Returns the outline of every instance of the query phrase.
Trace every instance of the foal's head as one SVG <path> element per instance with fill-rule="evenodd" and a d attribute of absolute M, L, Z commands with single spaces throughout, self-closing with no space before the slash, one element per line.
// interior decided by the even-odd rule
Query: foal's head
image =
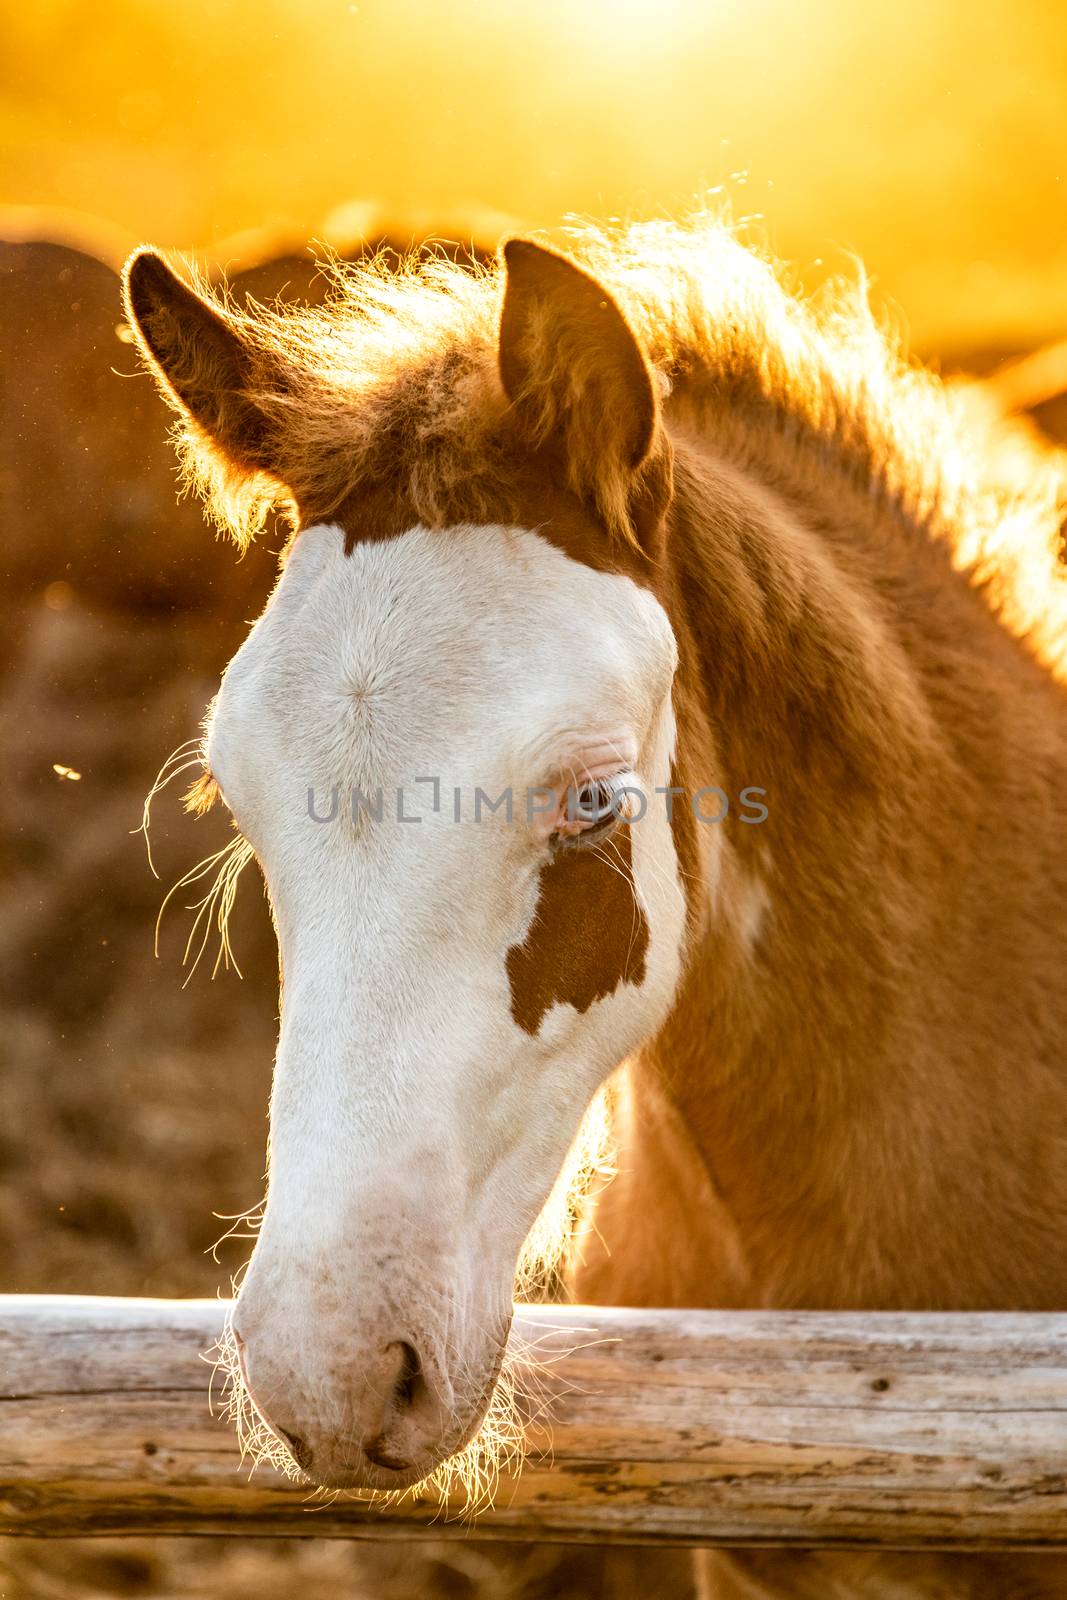
<path fill-rule="evenodd" d="M 189 290 L 153 253 L 137 254 L 127 270 L 127 308 L 141 345 L 216 489 L 246 506 L 287 498 L 298 528 L 272 599 L 229 666 L 209 720 L 204 763 L 265 873 L 276 920 L 285 989 L 271 1114 L 269 1190 L 260 1234 L 232 1319 L 246 1384 L 258 1410 L 314 1481 L 394 1489 L 419 1481 L 473 1438 L 493 1395 L 509 1330 L 516 1263 L 600 1084 L 665 1019 L 678 979 L 684 912 L 668 807 L 654 791 L 672 784 L 674 633 L 652 584 L 671 485 L 655 378 L 617 305 L 594 280 L 563 258 L 521 240 L 507 247 L 501 274 L 390 286 L 382 274 L 357 277 L 331 312 L 237 315 Z"/>

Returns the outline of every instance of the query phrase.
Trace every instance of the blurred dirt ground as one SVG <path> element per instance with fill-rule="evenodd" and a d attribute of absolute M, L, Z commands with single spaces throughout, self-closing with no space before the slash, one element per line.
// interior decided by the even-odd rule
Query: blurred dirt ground
<path fill-rule="evenodd" d="M 155 959 L 151 931 L 163 893 L 192 863 L 226 843 L 229 824 L 216 813 L 195 821 L 180 811 L 181 776 L 157 799 L 151 836 L 159 882 L 149 872 L 139 827 L 142 802 L 167 754 L 194 734 L 224 665 L 268 595 L 281 535 L 265 539 L 241 561 L 206 528 L 196 505 L 177 500 L 166 413 L 124 339 L 114 266 L 80 250 L 23 233 L 0 244 L 0 541 L 0 730 L 5 775 L 0 800 L 0 1291 L 179 1296 L 225 1293 L 249 1246 L 239 1237 L 211 1250 L 233 1216 L 257 1204 L 262 1192 L 267 1103 L 276 1025 L 276 962 L 273 934 L 254 867 L 247 870 L 232 923 L 232 943 L 244 974 L 210 978 L 213 948 L 184 988 L 181 961 L 192 895 L 174 897 Z M 0 1600 L 69 1600 L 75 1596 L 150 1596 L 157 1600 L 406 1599 L 411 1596 L 512 1600 L 686 1596 L 686 1557 L 655 1556 L 652 1578 L 626 1555 L 446 1542 L 428 1545 L 164 1539 L 0 1542 Z M 235 291 L 314 296 L 323 288 L 306 253 L 287 247 L 234 272 Z M 1014 370 L 1013 404 L 1030 405 L 1047 431 L 1063 436 L 1067 421 L 1055 364 Z M 945 367 L 991 370 L 1013 351 L 948 352 Z"/>

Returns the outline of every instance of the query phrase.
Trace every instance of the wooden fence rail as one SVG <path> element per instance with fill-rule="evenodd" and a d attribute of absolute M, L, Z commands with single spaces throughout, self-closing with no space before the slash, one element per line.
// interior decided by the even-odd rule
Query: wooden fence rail
<path fill-rule="evenodd" d="M 318 1501 L 271 1471 L 242 1469 L 230 1427 L 209 1413 L 207 1351 L 220 1332 L 226 1307 L 219 1302 L 0 1296 L 0 1532 L 39 1536 L 122 1532 L 402 1538 L 425 1535 L 599 1542 L 959 1549 L 1067 1548 L 1067 1316 L 1043 1314 L 823 1314 L 677 1312 L 550 1306 L 521 1308 L 518 1332 L 552 1358 L 541 1381 L 551 1397 L 550 1456 L 535 1455 L 472 1526 L 428 1498 L 384 1507 L 352 1500 Z"/>

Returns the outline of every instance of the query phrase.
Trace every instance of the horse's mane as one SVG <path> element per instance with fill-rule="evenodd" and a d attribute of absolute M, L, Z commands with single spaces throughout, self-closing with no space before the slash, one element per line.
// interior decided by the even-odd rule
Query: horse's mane
<path fill-rule="evenodd" d="M 950 542 L 955 563 L 975 571 L 1006 621 L 1049 657 L 1067 657 L 1067 588 L 1058 557 L 1067 494 L 1062 457 L 1001 416 L 977 384 L 944 384 L 933 372 L 905 360 L 899 342 L 871 311 L 865 278 L 833 282 L 811 299 L 792 291 L 785 272 L 721 216 L 702 213 L 688 219 L 570 228 L 566 249 L 612 292 L 663 380 L 668 413 L 688 407 L 715 417 L 726 438 L 746 437 L 749 463 L 785 454 L 814 465 L 810 480 L 824 492 L 843 477 L 910 523 Z M 317 505 L 338 505 L 365 487 L 394 486 L 430 527 L 458 520 L 499 520 L 507 445 L 506 404 L 497 370 L 497 340 L 502 294 L 502 269 L 415 259 L 325 263 L 333 289 L 325 305 L 310 309 L 254 307 L 236 318 L 253 349 L 261 403 L 278 418 L 279 476 Z M 184 430 L 185 461 L 217 521 L 244 545 L 284 496 L 277 482 L 234 472 L 190 423 Z"/>

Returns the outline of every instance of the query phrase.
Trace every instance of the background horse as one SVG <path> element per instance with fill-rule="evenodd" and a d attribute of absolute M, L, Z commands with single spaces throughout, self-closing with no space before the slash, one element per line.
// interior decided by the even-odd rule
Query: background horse
<path fill-rule="evenodd" d="M 1063 582 L 1056 565 L 1063 492 L 1057 466 L 893 358 L 859 306 L 804 309 L 722 228 L 698 224 L 575 239 L 580 265 L 523 240 L 507 246 L 503 279 L 436 268 L 395 280 L 357 271 L 325 311 L 236 315 L 189 291 L 150 253 L 131 261 L 127 305 L 140 342 L 185 424 L 188 459 L 218 515 L 246 539 L 275 504 L 288 505 L 298 531 L 270 606 L 230 666 L 208 728 L 201 802 L 223 795 L 271 887 L 285 980 L 265 1218 L 234 1317 L 247 1385 L 300 1467 L 318 1482 L 399 1488 L 425 1476 L 477 1434 L 503 1359 L 516 1259 L 599 1087 L 626 1057 L 617 1126 L 622 1174 L 601 1198 L 574 1292 L 630 1303 L 866 1307 L 1052 1307 L 1064 1303 L 1066 1002 L 1057 983 L 1063 924 Z M 1049 1563 L 770 1556 L 711 1562 L 712 1593 L 1055 1593 L 1065 1580 Z M 417 825 L 376 824 L 361 807 L 317 827 L 301 804 L 308 787 L 372 793 L 431 775 L 451 790 L 548 794 L 551 803 L 511 820 L 414 801 Z M 767 822 L 709 821 L 693 797 L 765 789 Z M 639 817 L 616 814 L 625 789 L 665 797 Z"/>

